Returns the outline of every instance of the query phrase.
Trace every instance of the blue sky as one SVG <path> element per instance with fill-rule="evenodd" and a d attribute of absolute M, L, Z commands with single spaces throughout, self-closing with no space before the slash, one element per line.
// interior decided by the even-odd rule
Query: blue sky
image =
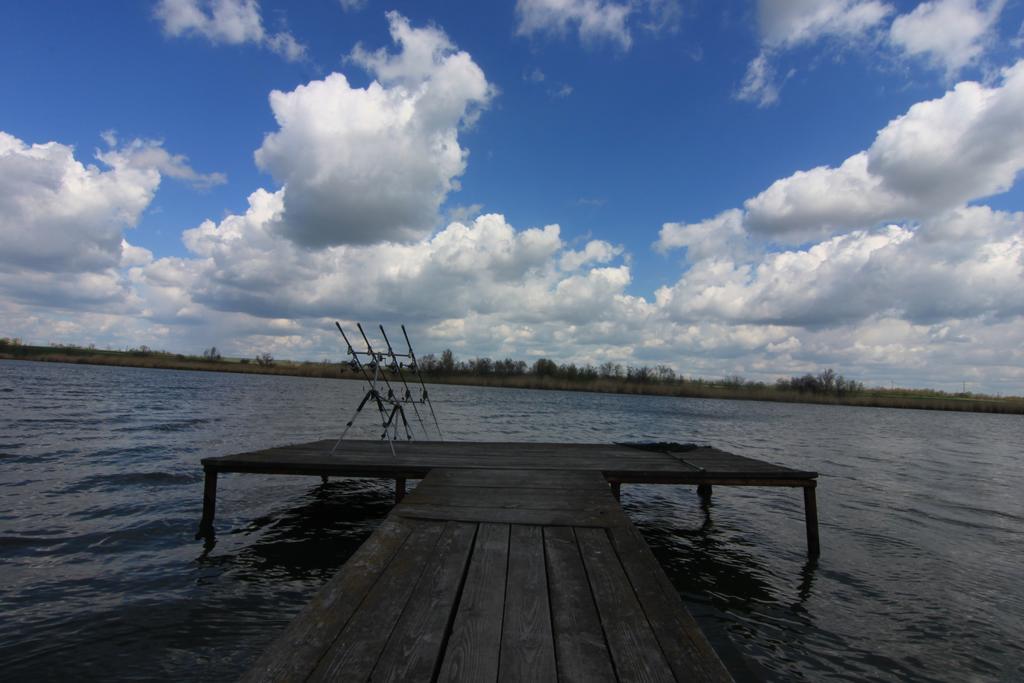
<path fill-rule="evenodd" d="M 0 334 L 33 341 L 139 345 L 193 353 L 213 344 L 241 356 L 267 351 L 289 358 L 338 357 L 330 321 L 408 321 L 426 350 L 455 349 L 458 354 L 670 365 L 683 374 L 711 377 L 734 374 L 766 380 L 829 366 L 863 381 L 1024 393 L 1023 194 L 1017 178 L 1024 164 L 1023 57 L 1024 2 L 992 0 L 772 0 L 720 2 L 701 0 L 541 0 L 423 3 L 162 0 L 149 3 L 16 3 L 0 29 L 0 264 Z"/>

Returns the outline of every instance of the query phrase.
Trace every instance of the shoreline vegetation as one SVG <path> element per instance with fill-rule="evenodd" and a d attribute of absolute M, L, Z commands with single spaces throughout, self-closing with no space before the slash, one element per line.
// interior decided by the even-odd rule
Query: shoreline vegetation
<path fill-rule="evenodd" d="M 609 362 L 600 366 L 565 364 L 542 358 L 529 365 L 522 360 L 478 358 L 460 361 L 448 349 L 439 356 L 429 354 L 419 358 L 421 374 L 427 383 L 494 387 L 745 400 L 1016 414 L 1024 414 L 1024 397 L 1000 397 L 968 392 L 950 393 L 927 389 L 867 387 L 827 369 L 822 372 L 778 380 L 775 384 L 749 381 L 737 376 L 714 380 L 680 377 L 668 366 L 623 366 Z M 22 344 L 18 339 L 0 338 L 0 359 L 89 364 L 117 366 L 360 380 L 363 376 L 346 362 L 324 360 L 319 362 L 276 360 L 267 352 L 252 359 L 223 357 L 214 346 L 199 355 L 184 355 L 142 347 L 123 350 L 108 350 L 72 345 L 39 346 Z"/>

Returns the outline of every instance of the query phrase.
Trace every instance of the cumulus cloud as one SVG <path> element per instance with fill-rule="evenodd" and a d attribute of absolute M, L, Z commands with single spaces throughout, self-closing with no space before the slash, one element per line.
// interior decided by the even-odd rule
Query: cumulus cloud
<path fill-rule="evenodd" d="M 941 362 L 967 377 L 982 378 L 990 387 L 1005 381 L 1020 383 L 1020 371 L 1004 375 L 1008 365 L 1001 357 L 1020 353 L 991 334 L 997 328 L 1019 340 L 1024 302 L 1024 215 L 969 203 L 1011 189 L 1024 164 L 1024 61 L 1004 70 L 993 83 L 961 82 L 940 98 L 918 103 L 880 130 L 871 146 L 835 166 L 821 166 L 780 179 L 738 208 L 695 223 L 665 223 L 654 247 L 663 252 L 684 248 L 689 266 L 676 283 L 657 289 L 653 301 L 661 319 L 681 329 L 714 330 L 716 326 L 764 331 L 772 339 L 741 353 L 745 370 L 836 364 L 853 376 L 869 379 L 899 366 L 898 376 L 942 385 L 928 364 Z M 984 342 L 1002 349 L 1001 356 L 978 348 Z M 1000 369 L 983 373 L 976 363 Z"/>
<path fill-rule="evenodd" d="M 56 142 L 31 145 L 9 134 L 0 132 L 0 260 L 6 266 L 52 272 L 75 272 L 98 271 L 117 265 L 121 257 L 122 231 L 135 225 L 142 212 L 149 204 L 160 182 L 159 169 L 133 164 L 128 156 L 114 150 L 100 156 L 105 169 L 93 164 L 85 165 L 75 158 L 73 148 Z"/>
<path fill-rule="evenodd" d="M 850 157 L 837 167 L 821 166 L 777 181 L 763 192 L 745 202 L 747 230 L 783 242 L 796 242 L 878 223 L 934 215 L 965 202 L 1009 190 L 1024 164 L 1024 118 L 1018 114 L 1024 109 L 1024 60 L 1003 71 L 1001 80 L 990 87 L 974 81 L 961 82 L 940 98 L 919 103 L 879 131 L 871 147 Z"/>
<path fill-rule="evenodd" d="M 365 88 L 354 88 L 340 72 L 302 86 L 290 92 L 273 91 L 269 101 L 280 130 L 267 135 L 255 155 L 256 163 L 283 185 L 283 207 L 277 229 L 296 243 L 311 247 L 421 239 L 437 225 L 439 207 L 449 193 L 458 188 L 458 177 L 464 172 L 468 152 L 458 144 L 459 127 L 471 123 L 493 94 L 482 71 L 466 52 L 456 50 L 442 30 L 434 27 L 412 28 L 403 16 L 393 12 L 387 14 L 392 38 L 401 50 L 394 54 L 383 49 L 370 52 L 358 45 L 350 57 L 377 78 Z"/>
<path fill-rule="evenodd" d="M 829 327 L 860 321 L 881 314 L 923 324 L 983 316 L 1018 316 L 1024 313 L 1024 251 L 1024 215 L 991 211 L 988 207 L 962 207 L 929 220 L 916 229 L 894 225 L 879 231 L 853 231 L 803 249 L 769 253 L 752 262 L 710 258 L 697 263 L 672 287 L 659 291 L 659 300 L 679 321 L 710 319 L 734 322 L 810 327 Z M 958 239 L 964 233 L 980 237 L 972 242 Z"/>
<path fill-rule="evenodd" d="M 604 0 L 517 0 L 516 8 L 517 24 L 517 34 L 525 36 L 547 33 L 564 35 L 574 28 L 583 42 L 609 41 L 628 51 L 633 41 L 626 21 L 632 9 L 631 5 Z"/>
<path fill-rule="evenodd" d="M 204 37 L 214 44 L 238 44 L 253 43 L 268 48 L 290 61 L 298 61 L 305 57 L 306 48 L 287 32 L 271 34 L 265 30 L 258 0 L 160 0 L 156 5 L 155 14 L 162 24 L 164 31 L 168 36 L 197 35 Z"/>
<path fill-rule="evenodd" d="M 708 258 L 719 257 L 741 258 L 747 251 L 748 247 L 743 223 L 744 213 L 738 209 L 730 209 L 712 218 L 695 223 L 688 224 L 673 222 L 663 224 L 654 248 L 663 254 L 673 249 L 685 248 L 688 261 L 694 262 Z"/>
<path fill-rule="evenodd" d="M 585 245 L 584 249 L 576 251 L 567 251 L 562 254 L 559 263 L 561 269 L 567 271 L 576 270 L 585 265 L 592 263 L 607 263 L 623 253 L 623 247 L 614 245 L 603 240 L 591 240 Z"/>
<path fill-rule="evenodd" d="M 578 252 L 566 248 L 557 225 L 517 230 L 498 214 L 481 215 L 470 222 L 453 222 L 431 238 L 410 244 L 341 245 L 313 251 L 299 247 L 276 232 L 274 225 L 284 205 L 282 193 L 260 190 L 250 195 L 248 211 L 217 222 L 207 221 L 183 235 L 192 258 L 162 258 L 132 270 L 134 292 L 147 303 L 150 319 L 162 324 L 202 324 L 220 315 L 269 320 L 305 320 L 324 330 L 330 318 L 418 321 L 429 329 L 427 341 L 458 333 L 460 346 L 485 338 L 498 350 L 521 355 L 535 344 L 551 344 L 555 331 L 583 334 L 576 328 L 605 327 L 591 336 L 602 343 L 650 314 L 648 303 L 625 292 L 632 279 L 628 266 L 612 264 L 622 249 L 595 239 Z"/>
<path fill-rule="evenodd" d="M 759 0 L 757 8 L 761 48 L 759 54 L 749 62 L 743 79 L 735 94 L 736 99 L 753 103 L 761 108 L 777 104 L 782 84 L 778 82 L 774 61 L 782 51 L 828 39 L 848 44 L 861 41 L 882 23 L 894 10 L 889 4 L 876 0 Z"/>
<path fill-rule="evenodd" d="M 612 0 L 516 0 L 517 34 L 522 36 L 551 35 L 562 37 L 574 32 L 584 44 L 610 43 L 625 51 L 631 48 L 633 41 L 632 27 L 639 28 L 651 35 L 678 33 L 684 12 L 680 0 L 629 0 L 623 3 Z"/>
<path fill-rule="evenodd" d="M 115 303 L 135 305 L 123 276 L 124 269 L 147 264 L 153 257 L 147 250 L 131 245 L 122 237 L 125 230 L 133 228 L 156 194 L 163 173 L 200 185 L 217 179 L 219 174 L 200 174 L 187 165 L 185 157 L 167 152 L 158 142 L 137 140 L 96 153 L 97 164 L 85 164 L 75 158 L 75 148 L 58 143 L 29 144 L 9 134 L 0 131 L 0 293 L 13 300 L 48 305 L 91 307 Z M 111 144 L 117 141 L 111 132 L 104 136 Z"/>
<path fill-rule="evenodd" d="M 110 150 L 97 153 L 97 158 L 111 166 L 126 165 L 141 169 L 154 169 L 162 175 L 187 182 L 197 189 L 207 189 L 227 182 L 226 174 L 218 172 L 204 174 L 198 172 L 188 164 L 188 159 L 185 155 L 169 153 L 163 146 L 163 141 L 157 140 L 134 139 L 118 149 L 116 134 L 112 131 L 105 131 L 102 135 Z"/>
<path fill-rule="evenodd" d="M 835 37 L 848 40 L 859 38 L 883 21 L 893 10 L 892 5 L 876 0 L 758 0 L 758 18 L 762 44 L 769 48 L 790 48 L 800 44 L 810 43 L 828 37 Z"/>
<path fill-rule="evenodd" d="M 923 58 L 944 69 L 948 77 L 953 77 L 964 67 L 977 62 L 992 41 L 992 29 L 1005 4 L 1005 0 L 991 0 L 986 7 L 982 7 L 977 0 L 936 0 L 922 3 L 909 13 L 898 17 L 892 23 L 889 36 L 892 43 L 906 55 Z"/>

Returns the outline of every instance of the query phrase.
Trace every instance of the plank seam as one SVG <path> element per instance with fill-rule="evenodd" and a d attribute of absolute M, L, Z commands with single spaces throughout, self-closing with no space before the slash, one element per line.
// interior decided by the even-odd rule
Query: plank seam
<path fill-rule="evenodd" d="M 451 636 L 466 582 L 473 557 L 475 553 L 476 544 L 480 531 L 480 523 L 476 523 L 470 547 L 470 551 L 467 555 L 460 577 L 459 585 L 447 619 L 444 633 L 441 640 L 439 654 L 435 662 L 430 681 L 437 681 L 447 653 L 448 642 Z"/>
<path fill-rule="evenodd" d="M 616 558 L 623 570 L 623 572 L 650 629 L 666 663 L 669 665 L 670 670 L 673 669 L 672 665 L 673 659 L 665 649 L 662 640 L 668 634 L 660 634 L 654 625 L 648 612 L 648 608 L 637 590 L 633 577 L 626 567 L 621 555 L 620 549 L 609 529 L 605 530 L 610 545 L 614 553 Z M 634 526 L 634 530 L 639 534 L 639 530 Z"/>
<path fill-rule="evenodd" d="M 548 615 L 551 626 L 553 659 L 554 657 L 556 677 L 559 670 L 559 662 L 558 647 L 555 632 L 555 617 L 551 589 L 552 583 L 549 571 L 549 561 L 547 544 L 546 539 L 548 526 L 541 526 L 541 545 L 543 556 L 543 563 L 545 578 L 545 582 L 548 604 Z"/>
<path fill-rule="evenodd" d="M 408 533 L 400 544 L 391 555 L 386 564 L 382 566 L 376 577 L 368 587 L 354 609 L 350 613 L 344 623 L 337 628 L 335 635 L 321 651 L 319 655 L 308 669 L 308 673 L 302 679 L 307 680 L 316 672 L 324 658 L 360 609 L 392 563 L 410 541 L 414 534 L 415 526 L 422 524 L 418 522 L 413 522 Z"/>
<path fill-rule="evenodd" d="M 416 580 L 406 599 L 402 604 L 402 608 L 397 617 L 392 624 L 387 636 L 377 653 L 373 664 L 369 669 L 371 675 L 380 663 L 380 659 L 392 637 L 401 619 L 420 584 L 426 575 L 426 570 L 431 567 L 432 561 L 436 558 L 438 562 L 443 562 L 444 556 L 437 556 L 437 547 L 450 533 L 457 522 L 448 521 L 444 523 L 444 528 L 431 547 L 431 555 L 424 561 Z"/>
<path fill-rule="evenodd" d="M 579 545 L 579 539 L 576 533 L 576 527 L 570 527 L 571 532 L 575 543 L 575 549 L 579 557 L 585 575 L 587 580 L 587 585 L 595 611 L 598 616 L 598 623 L 601 630 L 609 660 L 616 680 L 622 680 L 618 670 L 618 665 L 611 646 L 605 626 L 604 620 L 601 616 L 601 610 L 594 590 L 593 583 L 590 572 Z M 600 527 L 587 527 L 590 528 L 602 528 Z"/>
<path fill-rule="evenodd" d="M 415 534 L 410 533 L 385 567 L 378 574 L 376 579 L 350 615 L 343 626 L 339 628 L 335 637 L 331 642 L 321 653 L 310 673 L 306 676 L 306 680 L 316 672 L 325 658 L 342 635 L 353 619 L 359 612 L 368 597 L 380 581 L 394 560 L 411 540 Z M 421 567 L 413 588 L 402 605 L 402 609 L 392 625 L 383 644 L 378 652 L 370 671 L 374 669 L 379 661 L 380 656 L 390 639 L 399 620 L 414 592 L 416 587 L 422 578 L 428 563 L 425 562 Z M 445 531 L 441 532 L 430 547 L 432 552 L 444 535 Z M 421 528 L 428 525 L 420 523 Z"/>

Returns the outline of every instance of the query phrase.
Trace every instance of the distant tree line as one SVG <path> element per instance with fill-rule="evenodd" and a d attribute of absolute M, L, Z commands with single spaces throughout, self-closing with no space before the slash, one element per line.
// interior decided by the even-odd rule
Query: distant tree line
<path fill-rule="evenodd" d="M 677 381 L 676 373 L 664 364 L 652 368 L 645 366 L 624 366 L 610 361 L 597 366 L 591 364 L 559 363 L 551 359 L 542 357 L 529 364 L 522 360 L 511 359 L 493 360 L 487 356 L 458 361 L 449 348 L 438 356 L 431 354 L 419 358 L 420 371 L 430 375 L 499 376 L 505 377 L 529 375 L 574 381 L 584 381 L 602 379 L 615 379 L 643 383 L 663 383 Z"/>
<path fill-rule="evenodd" d="M 832 369 L 828 368 L 816 375 L 808 374 L 798 377 L 792 377 L 788 379 L 780 378 L 776 383 L 776 387 L 783 390 L 796 391 L 800 393 L 823 394 L 828 394 L 840 396 L 863 392 L 865 386 L 857 381 L 848 379 L 841 375 L 837 375 Z"/>
<path fill-rule="evenodd" d="M 510 358 L 495 360 L 488 357 L 479 357 L 463 360 L 458 359 L 449 348 L 439 355 L 429 354 L 419 359 L 420 370 L 427 376 L 470 377 L 525 377 L 548 378 L 573 383 L 595 382 L 599 380 L 644 385 L 661 385 L 682 384 L 720 386 L 735 389 L 768 390 L 774 389 L 801 393 L 843 396 L 864 391 L 864 384 L 846 378 L 829 368 L 815 375 L 809 373 L 799 377 L 781 378 L 773 385 L 745 379 L 735 374 L 716 380 L 679 376 L 671 367 L 661 364 L 652 367 L 644 365 L 624 365 L 609 361 L 596 366 L 592 364 L 560 363 L 545 357 L 538 358 L 531 364 Z"/>

